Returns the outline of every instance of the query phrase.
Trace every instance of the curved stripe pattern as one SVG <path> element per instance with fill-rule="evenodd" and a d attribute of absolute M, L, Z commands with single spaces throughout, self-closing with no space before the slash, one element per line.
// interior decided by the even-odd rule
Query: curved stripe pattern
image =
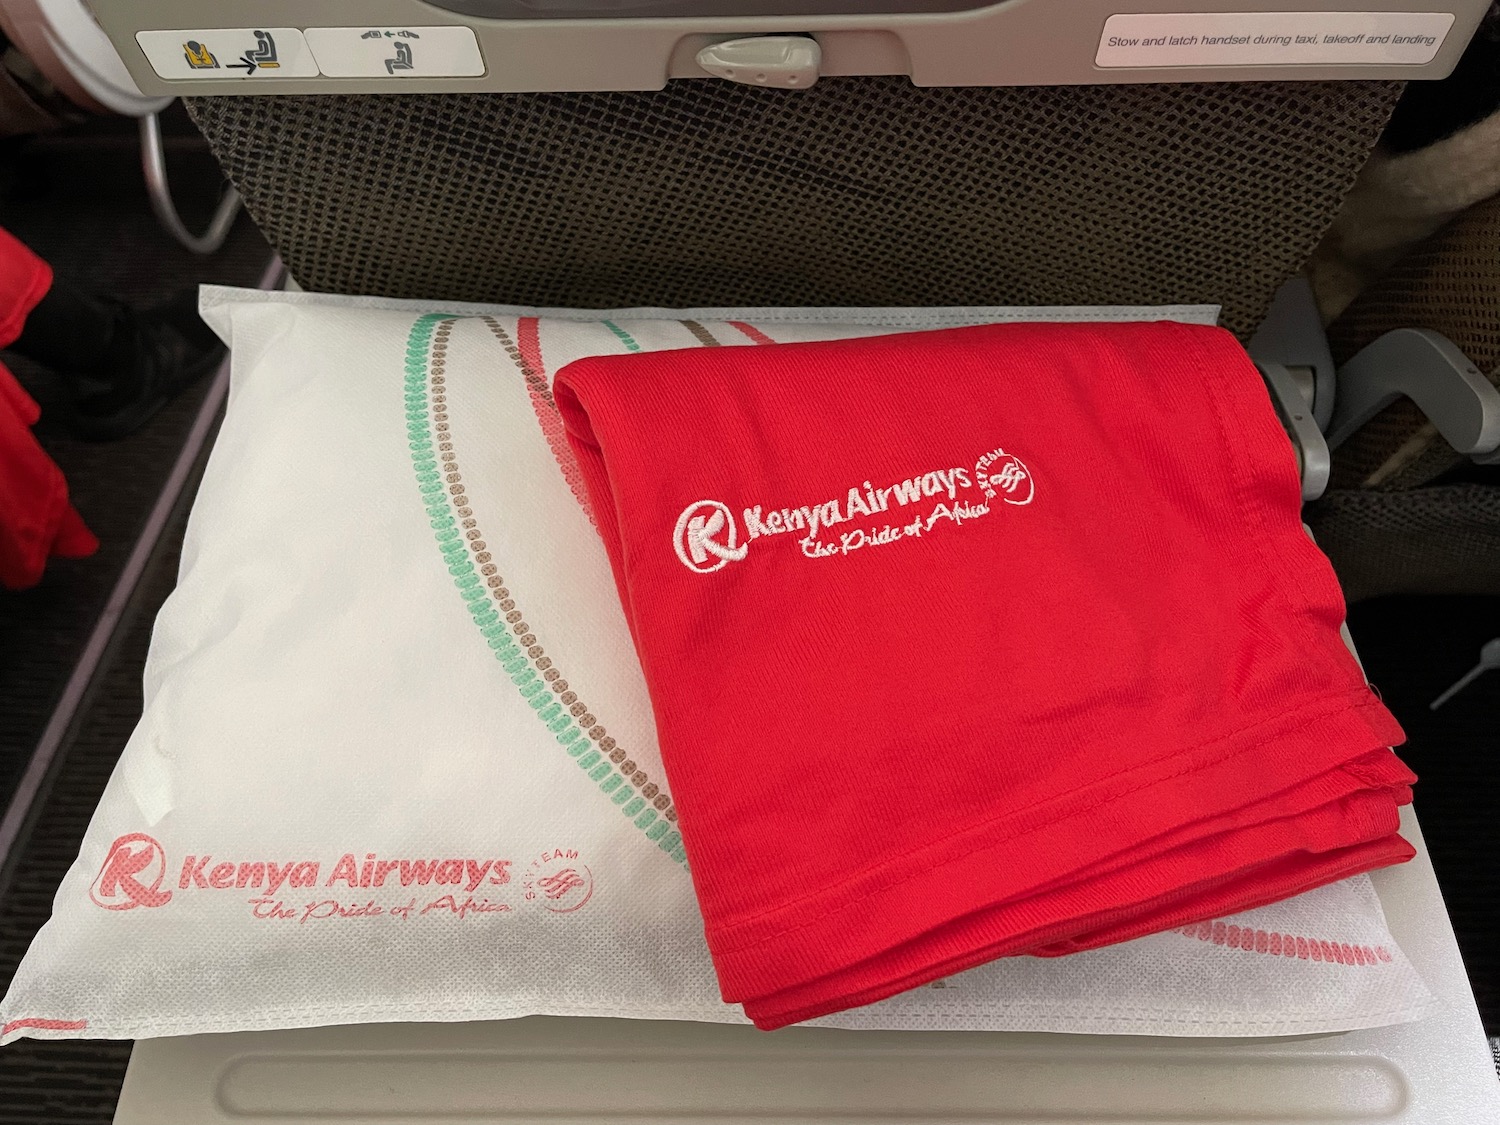
<path fill-rule="evenodd" d="M 408 441 L 418 488 L 444 562 L 479 631 L 523 699 L 578 766 L 642 833 L 677 863 L 687 864 L 670 796 L 648 780 L 577 697 L 540 646 L 491 559 L 464 492 L 448 420 L 444 351 L 457 317 L 427 313 L 415 319 L 409 334 L 405 355 L 405 401 Z"/>
<path fill-rule="evenodd" d="M 1294 959 L 1354 966 L 1365 966 L 1391 962 L 1393 958 L 1389 950 L 1382 945 L 1371 946 L 1354 943 L 1343 943 L 1299 935 L 1285 934 L 1215 921 L 1207 921 L 1173 929 L 1171 932 L 1232 949 Z"/>
<path fill-rule="evenodd" d="M 517 335 L 514 341 L 495 317 L 486 315 L 479 318 L 487 327 L 522 374 L 533 409 L 548 445 L 559 468 L 575 499 L 591 522 L 597 526 L 579 466 L 569 446 L 565 428 L 558 410 L 542 363 L 538 318 L 520 318 L 517 323 Z"/>

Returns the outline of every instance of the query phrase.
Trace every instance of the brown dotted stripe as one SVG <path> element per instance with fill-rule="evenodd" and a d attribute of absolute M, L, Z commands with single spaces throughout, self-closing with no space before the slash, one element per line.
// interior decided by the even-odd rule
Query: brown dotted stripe
<path fill-rule="evenodd" d="M 474 517 L 454 450 L 448 416 L 445 372 L 448 345 L 456 320 L 443 320 L 437 327 L 433 338 L 429 396 L 441 473 L 462 532 L 480 574 L 498 611 L 516 634 L 519 643 L 546 684 L 579 725 L 644 797 L 670 822 L 677 822 L 677 813 L 669 795 L 651 779 L 605 729 L 546 654 L 505 585 Z M 496 323 L 489 325 L 509 351 L 508 337 Z"/>
<path fill-rule="evenodd" d="M 682 320 L 681 324 L 705 347 L 718 347 L 722 346 L 721 342 L 716 338 L 700 323 L 693 320 Z"/>
<path fill-rule="evenodd" d="M 536 371 L 526 359 L 514 339 L 506 332 L 497 319 L 491 316 L 481 316 L 481 320 L 497 338 L 505 350 L 520 370 L 529 388 L 538 395 L 553 409 L 557 409 L 549 383 L 541 373 Z"/>

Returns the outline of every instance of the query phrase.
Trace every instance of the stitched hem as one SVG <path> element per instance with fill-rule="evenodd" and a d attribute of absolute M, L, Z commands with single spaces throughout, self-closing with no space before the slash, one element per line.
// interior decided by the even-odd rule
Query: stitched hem
<path fill-rule="evenodd" d="M 1057 801 L 943 837 L 827 890 L 750 919 L 710 930 L 707 935 L 726 999 L 768 995 L 877 956 L 946 922 L 992 904 L 1009 902 L 1180 825 L 1182 808 L 1207 818 L 1246 803 L 1338 768 L 1347 760 L 1390 744 L 1400 730 L 1364 687 L 1293 711 L 1213 745 L 1179 752 Z"/>
<path fill-rule="evenodd" d="M 980 1005 L 947 998 L 941 1007 L 902 1016 L 871 1030 L 952 1031 L 951 1020 L 963 1019 L 967 1030 L 1153 1035 L 1187 1038 L 1237 1036 L 1263 1037 L 1345 1031 L 1407 1023 L 1427 1017 L 1438 1005 L 1431 996 L 1413 997 L 1406 1002 L 1367 1011 L 1358 995 L 1338 1010 L 1311 1010 L 1293 1003 L 1275 1014 L 1218 1015 L 1197 1013 L 1177 1007 L 1101 1003 L 1096 999 L 1063 1002 L 1019 1000 Z M 87 1028 L 69 1030 L 24 1023 L 0 1036 L 0 1045 L 23 1039 L 136 1039 L 388 1023 L 455 1023 L 543 1017 L 603 1018 L 744 1025 L 748 1022 L 737 1009 L 729 1006 L 667 1005 L 626 1010 L 609 1003 L 555 1003 L 514 1001 L 357 1004 L 314 1004 L 261 1009 L 234 1018 L 196 1015 L 136 1018 L 127 1016 L 89 1020 Z M 824 1019 L 814 1026 L 839 1027 L 843 1024 Z"/>
<path fill-rule="evenodd" d="M 1210 880 L 1201 900 L 1191 897 L 1146 911 L 1149 923 L 1130 933 L 1125 926 L 1095 931 L 1093 919 L 1051 925 L 1053 934 L 1076 931 L 1079 925 L 1100 940 L 1081 940 L 1078 950 L 1059 950 L 1055 944 L 1034 948 L 1032 943 L 1049 938 L 1045 930 L 1008 937 L 1013 919 L 982 916 L 963 942 L 940 933 L 931 943 L 912 943 L 903 959 L 893 958 L 882 966 L 885 974 L 858 973 L 838 988 L 836 976 L 743 1004 L 758 1027 L 768 1030 L 857 1006 L 869 1005 L 938 979 L 953 976 L 1001 957 L 1022 956 L 1053 957 L 1163 931 L 1226 916 L 1311 890 L 1371 869 L 1410 859 L 1414 851 L 1399 836 L 1392 837 L 1288 864 L 1269 863 L 1223 880 Z M 912 948 L 931 956 L 931 961 L 910 957 Z M 996 929 L 1005 934 L 999 947 L 992 940 Z"/>

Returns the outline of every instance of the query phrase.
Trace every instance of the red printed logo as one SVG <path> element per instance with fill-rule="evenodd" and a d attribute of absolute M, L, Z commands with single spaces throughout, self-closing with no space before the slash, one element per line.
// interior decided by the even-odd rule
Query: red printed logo
<path fill-rule="evenodd" d="M 529 902 L 538 902 L 549 912 L 562 914 L 576 912 L 590 901 L 594 889 L 593 876 L 588 866 L 580 861 L 578 852 L 574 849 L 558 849 L 544 852 L 529 865 L 523 886 L 525 899 Z"/>
<path fill-rule="evenodd" d="M 160 889 L 166 873 L 166 854 L 158 841 L 144 834 L 132 833 L 120 837 L 112 844 L 108 855 L 89 892 L 91 900 L 101 908 L 118 911 L 162 906 L 171 901 L 172 891 Z"/>

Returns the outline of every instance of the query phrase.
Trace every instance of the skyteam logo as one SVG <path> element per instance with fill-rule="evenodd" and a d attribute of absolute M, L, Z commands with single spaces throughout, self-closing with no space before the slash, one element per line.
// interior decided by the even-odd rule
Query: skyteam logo
<path fill-rule="evenodd" d="M 987 498 L 994 499 L 998 497 L 1007 503 L 1017 506 L 1029 504 L 1034 497 L 1034 483 L 1028 470 L 1019 458 L 1001 449 L 997 449 L 982 456 L 976 464 L 975 475 Z"/>
<path fill-rule="evenodd" d="M 571 914 L 583 908 L 591 899 L 594 892 L 594 878 L 590 869 L 581 859 L 578 850 L 559 848 L 544 852 L 530 864 L 523 882 L 523 896 L 525 901 L 538 903 L 548 912 L 556 914 Z"/>

